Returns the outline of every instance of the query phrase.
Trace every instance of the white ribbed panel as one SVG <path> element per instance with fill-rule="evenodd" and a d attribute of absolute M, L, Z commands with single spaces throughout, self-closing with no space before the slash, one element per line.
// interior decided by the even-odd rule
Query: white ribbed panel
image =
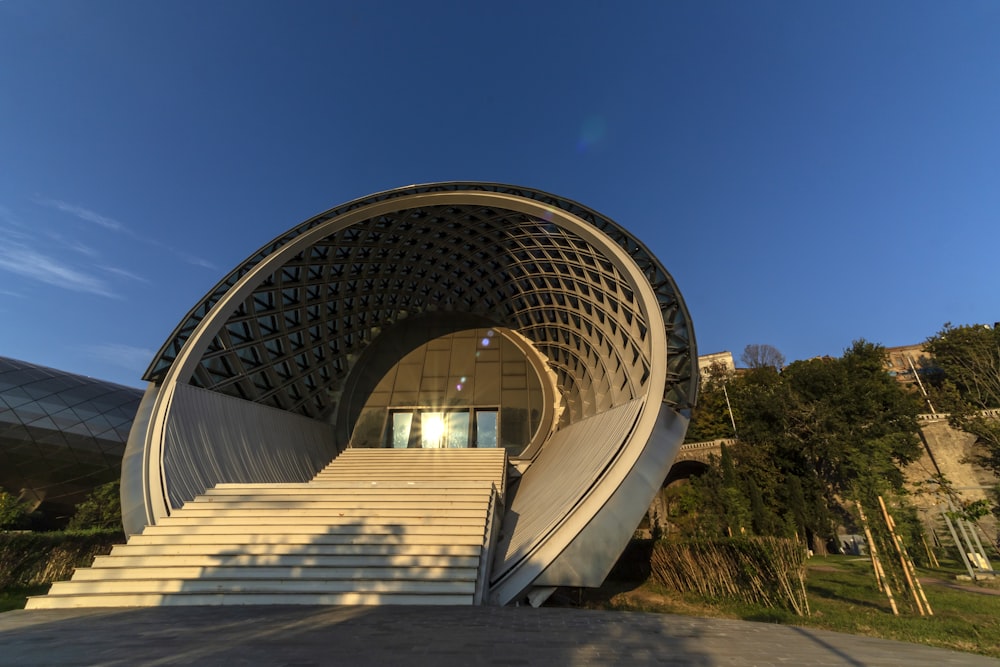
<path fill-rule="evenodd" d="M 494 580 L 503 576 L 523 559 L 554 530 L 559 523 L 571 515 L 574 506 L 580 502 L 625 443 L 643 404 L 643 399 L 637 399 L 559 430 L 544 446 L 538 457 L 524 473 L 504 523 L 505 537 L 498 549 L 497 563 L 494 568 Z"/>
<path fill-rule="evenodd" d="M 269 482 L 303 482 L 309 480 L 336 455 L 331 425 L 302 416 L 187 385 L 177 385 L 171 408 L 172 417 L 167 425 L 163 463 L 171 507 L 176 508 L 218 483 Z"/>

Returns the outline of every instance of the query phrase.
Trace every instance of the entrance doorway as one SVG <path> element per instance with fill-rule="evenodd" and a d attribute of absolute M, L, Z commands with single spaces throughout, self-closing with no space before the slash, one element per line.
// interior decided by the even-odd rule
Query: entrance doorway
<path fill-rule="evenodd" d="M 432 408 L 391 408 L 384 439 L 385 446 L 392 448 L 419 448 L 432 449 L 443 448 L 496 447 L 498 442 L 498 408 L 493 407 L 443 410 Z"/>

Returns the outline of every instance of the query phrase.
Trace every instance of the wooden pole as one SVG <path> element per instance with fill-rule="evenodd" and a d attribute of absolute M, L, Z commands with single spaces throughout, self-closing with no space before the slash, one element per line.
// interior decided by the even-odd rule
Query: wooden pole
<path fill-rule="evenodd" d="M 878 495 L 878 501 L 891 537 L 892 542 L 897 552 L 904 575 L 920 615 L 926 615 L 925 610 L 920 598 L 917 588 L 918 584 L 915 584 L 908 565 L 905 552 L 902 548 L 901 542 L 894 530 L 894 523 L 888 511 L 881 495 Z"/>
<path fill-rule="evenodd" d="M 933 567 L 938 568 L 940 567 L 939 563 L 934 554 L 927 543 L 925 536 L 921 533 L 921 540 L 928 556 L 929 562 Z"/>
<path fill-rule="evenodd" d="M 897 533 L 896 538 L 899 542 L 899 547 L 906 556 L 906 562 L 908 566 L 917 590 L 928 615 L 933 616 L 934 613 L 920 581 L 912 557 L 906 551 L 901 539 Z M 890 516 L 893 529 L 895 528 L 894 519 Z M 926 541 L 921 534 L 921 538 L 926 548 Z"/>
<path fill-rule="evenodd" d="M 865 515 L 863 509 L 862 505 L 859 500 L 856 503 L 862 523 L 866 538 L 868 542 L 869 553 L 872 560 L 874 570 L 877 583 L 880 591 L 884 591 L 887 595 L 893 614 L 898 616 L 899 612 L 888 581 L 886 577 L 877 554 L 877 549 Z"/>
<path fill-rule="evenodd" d="M 948 528 L 961 558 L 968 571 L 970 578 L 974 581 L 977 579 L 974 571 L 962 544 L 949 517 L 948 511 L 942 509 L 942 516 Z"/>
<path fill-rule="evenodd" d="M 872 562 L 873 570 L 875 574 L 877 586 L 880 592 L 884 591 L 884 584 L 879 565 L 877 554 L 877 550 L 875 546 L 873 537 L 870 531 L 867 520 L 860 502 L 857 505 L 862 524 L 869 550 L 869 555 Z"/>

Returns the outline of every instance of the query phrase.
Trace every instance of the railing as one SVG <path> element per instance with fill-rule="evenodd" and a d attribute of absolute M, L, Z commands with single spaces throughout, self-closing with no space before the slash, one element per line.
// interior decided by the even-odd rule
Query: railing
<path fill-rule="evenodd" d="M 718 448 L 724 445 L 728 446 L 736 443 L 736 438 L 730 438 L 726 439 L 719 439 L 710 441 L 706 441 L 682 444 L 679 451 L 687 451 Z"/>
<path fill-rule="evenodd" d="M 946 420 L 951 416 L 950 413 L 923 413 L 917 415 L 918 420 L 923 421 L 935 421 Z M 978 411 L 978 415 L 985 417 L 1000 418 L 1000 408 L 995 408 Z"/>
<path fill-rule="evenodd" d="M 473 605 L 483 605 L 489 601 L 486 595 L 491 569 L 495 554 L 502 518 L 503 506 L 502 497 L 496 486 L 492 484 L 487 513 L 479 565 L 473 601 Z"/>

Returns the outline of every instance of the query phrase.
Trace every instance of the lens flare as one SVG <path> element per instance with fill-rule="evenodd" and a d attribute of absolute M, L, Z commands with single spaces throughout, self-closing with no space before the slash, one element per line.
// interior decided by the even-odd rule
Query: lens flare
<path fill-rule="evenodd" d="M 421 424 L 421 433 L 423 441 L 425 447 L 429 446 L 433 447 L 438 446 L 445 431 L 445 424 L 443 415 L 439 413 L 426 413 L 422 415 Z"/>

